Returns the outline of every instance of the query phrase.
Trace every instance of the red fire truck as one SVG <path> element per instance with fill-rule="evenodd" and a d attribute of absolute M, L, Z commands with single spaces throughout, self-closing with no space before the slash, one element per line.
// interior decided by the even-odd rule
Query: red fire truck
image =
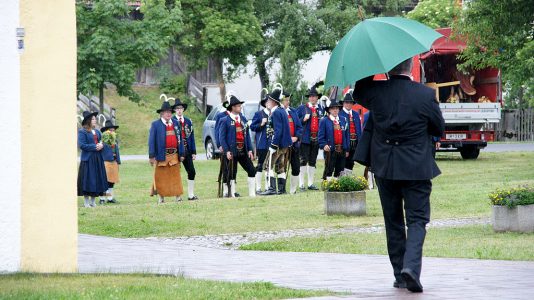
<path fill-rule="evenodd" d="M 412 73 L 413 79 L 435 89 L 437 98 L 445 121 L 446 129 L 444 134 L 441 138 L 441 148 L 437 151 L 459 151 L 463 159 L 475 159 L 479 156 L 480 150 L 487 146 L 487 142 L 494 140 L 494 130 L 483 130 L 484 124 L 497 123 L 501 120 L 502 92 L 500 69 L 490 68 L 468 72 L 461 71 L 457 69 L 458 60 L 457 56 L 465 47 L 465 43 L 451 39 L 451 28 L 436 29 L 444 36 L 435 41 L 430 51 L 414 57 L 414 64 Z M 377 75 L 374 80 L 385 80 L 384 75 Z M 366 112 L 360 105 L 354 107 L 361 112 Z"/>

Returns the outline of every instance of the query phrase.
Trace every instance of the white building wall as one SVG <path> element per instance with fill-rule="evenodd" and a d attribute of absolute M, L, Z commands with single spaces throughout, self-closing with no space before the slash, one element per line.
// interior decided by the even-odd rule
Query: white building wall
<path fill-rule="evenodd" d="M 0 5 L 1 16 L 0 21 L 0 272 L 14 272 L 20 270 L 21 260 L 21 142 L 20 107 L 20 74 L 19 53 L 17 46 L 16 28 L 19 27 L 19 0 L 1 0 Z"/>

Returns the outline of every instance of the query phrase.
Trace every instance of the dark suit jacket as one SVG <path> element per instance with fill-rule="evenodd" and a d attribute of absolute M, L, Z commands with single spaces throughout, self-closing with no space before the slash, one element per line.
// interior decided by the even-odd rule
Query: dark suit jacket
<path fill-rule="evenodd" d="M 236 123 L 232 117 L 229 115 L 220 119 L 220 124 L 219 128 L 220 132 L 219 136 L 220 138 L 220 143 L 223 148 L 224 153 L 231 151 L 234 156 L 238 155 L 237 154 L 236 131 Z M 245 153 L 253 150 L 249 133 L 247 122 L 244 117 L 240 117 L 240 122 L 243 129 L 244 137 Z"/>
<path fill-rule="evenodd" d="M 88 131 L 84 128 L 78 129 L 78 147 L 82 150 L 80 158 L 81 161 L 88 161 L 91 156 L 96 155 L 102 155 L 102 152 L 96 150 L 96 145 L 94 141 L 92 131 Z M 101 141 L 102 134 L 99 130 L 95 129 L 96 134 L 99 142 Z"/>
<path fill-rule="evenodd" d="M 191 119 L 188 118 L 184 116 L 184 128 L 186 133 L 185 134 L 186 138 L 185 141 L 187 144 L 187 149 L 188 153 L 196 155 L 196 147 L 194 135 L 194 130 L 193 125 Z M 177 132 L 179 136 L 182 136 L 182 128 L 181 123 L 175 115 L 171 118 L 178 123 L 178 128 Z M 184 143 L 184 139 L 182 139 L 181 142 Z M 185 151 L 185 146 L 184 149 Z"/>
<path fill-rule="evenodd" d="M 419 83 L 412 81 L 406 76 L 392 75 L 388 81 L 374 81 L 372 76 L 356 82 L 353 96 L 356 101 L 373 112 L 373 132 L 370 149 L 371 153 L 371 162 L 373 173 L 378 177 L 393 180 L 426 180 L 434 178 L 441 173 L 432 155 L 432 136 L 441 136 L 444 131 L 444 120 L 438 104 L 435 99 L 435 91 Z"/>
<path fill-rule="evenodd" d="M 166 161 L 166 154 L 165 150 L 166 142 L 166 127 L 160 119 L 156 119 L 158 120 L 153 121 L 149 133 L 148 145 L 149 151 L 149 158 L 154 158 L 158 161 Z M 184 154 L 183 142 L 182 144 L 181 140 L 181 136 L 177 134 L 178 150 L 178 156 L 183 158 Z M 175 133 L 178 133 L 178 122 L 174 119 L 171 118 L 172 123 L 173 122 Z"/>

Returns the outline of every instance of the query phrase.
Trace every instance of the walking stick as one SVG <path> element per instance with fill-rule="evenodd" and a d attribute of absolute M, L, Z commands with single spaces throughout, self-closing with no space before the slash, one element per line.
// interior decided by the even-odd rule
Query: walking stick
<path fill-rule="evenodd" d="M 325 168 L 323 174 L 323 179 L 326 179 L 330 168 L 330 158 L 332 149 L 329 149 L 331 150 L 326 152 Z"/>
<path fill-rule="evenodd" d="M 268 168 L 267 177 L 269 184 L 270 182 L 270 176 L 271 178 L 270 174 L 272 165 L 272 156 L 274 152 L 272 152 L 269 150 L 268 149 L 269 153 Z"/>
<path fill-rule="evenodd" d="M 220 167 L 218 177 L 218 191 L 217 196 L 218 198 L 222 198 L 222 183 L 223 185 L 222 179 L 224 167 L 224 159 L 222 154 L 220 157 Z"/>
<path fill-rule="evenodd" d="M 229 198 L 233 196 L 232 194 L 231 196 L 232 191 L 231 190 L 231 178 L 233 174 L 233 159 L 237 159 L 232 155 L 232 160 L 230 160 L 228 160 L 227 170 L 228 170 L 227 182 L 228 192 L 227 197 Z"/>
<path fill-rule="evenodd" d="M 290 146 L 286 155 L 286 164 L 285 168 L 286 174 L 286 182 L 288 177 L 289 171 L 290 163 L 292 152 L 292 146 Z"/>

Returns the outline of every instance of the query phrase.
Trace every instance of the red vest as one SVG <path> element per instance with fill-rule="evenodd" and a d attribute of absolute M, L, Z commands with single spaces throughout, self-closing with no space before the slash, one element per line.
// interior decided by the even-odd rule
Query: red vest
<path fill-rule="evenodd" d="M 170 125 L 166 125 L 166 148 L 174 148 L 176 149 L 178 144 L 177 142 L 177 138 L 173 127 L 173 123 L 171 121 Z"/>
<path fill-rule="evenodd" d="M 317 108 L 312 106 L 310 108 L 312 113 L 311 116 L 311 121 L 310 132 L 313 133 L 317 133 L 319 128 L 319 117 L 317 113 Z"/>
<path fill-rule="evenodd" d="M 333 120 L 334 128 L 334 143 L 335 145 L 339 145 L 343 144 L 343 135 L 339 121 L 335 120 Z"/>
<path fill-rule="evenodd" d="M 236 143 L 244 143 L 244 136 L 243 127 L 239 119 L 239 116 L 236 116 L 235 124 L 236 130 Z"/>
<path fill-rule="evenodd" d="M 350 138 L 351 140 L 355 140 L 357 139 L 357 135 L 355 125 L 352 116 L 352 111 L 349 111 L 349 126 Z"/>
<path fill-rule="evenodd" d="M 98 144 L 98 135 L 95 133 L 97 132 L 93 133 L 93 139 L 95 144 Z"/>
<path fill-rule="evenodd" d="M 289 113 L 287 114 L 290 128 L 290 133 L 293 138 L 295 135 L 295 127 L 294 122 L 290 114 Z"/>
<path fill-rule="evenodd" d="M 181 119 L 184 121 L 180 121 L 180 119 L 177 120 L 180 122 L 181 126 L 181 136 L 185 146 L 186 145 L 187 145 L 186 135 L 185 128 L 185 119 Z"/>

